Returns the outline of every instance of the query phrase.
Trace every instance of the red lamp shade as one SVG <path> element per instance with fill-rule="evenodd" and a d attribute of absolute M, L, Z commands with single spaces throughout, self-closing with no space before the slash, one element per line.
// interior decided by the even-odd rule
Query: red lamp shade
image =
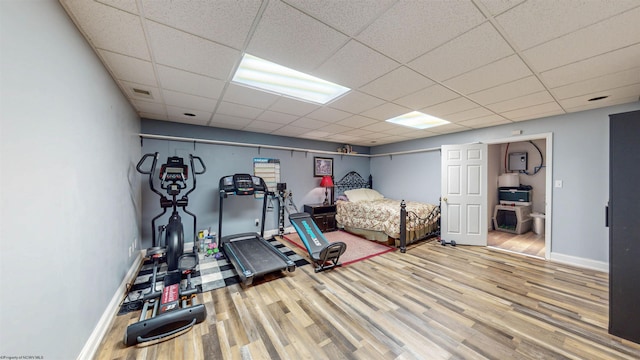
<path fill-rule="evenodd" d="M 323 204 L 324 205 L 329 205 L 328 192 L 328 188 L 332 187 L 334 186 L 333 181 L 331 176 L 323 176 L 320 183 L 320 187 L 326 188 L 325 189 L 325 198 Z"/>
<path fill-rule="evenodd" d="M 320 187 L 324 187 L 325 188 L 334 186 L 333 181 L 331 176 L 323 176 L 320 183 Z"/>

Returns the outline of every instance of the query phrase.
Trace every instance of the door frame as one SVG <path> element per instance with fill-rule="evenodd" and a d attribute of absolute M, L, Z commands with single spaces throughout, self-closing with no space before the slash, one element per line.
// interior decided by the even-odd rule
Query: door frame
<path fill-rule="evenodd" d="M 494 145 L 542 139 L 546 140 L 546 153 L 545 166 L 546 170 L 545 189 L 545 260 L 550 259 L 552 242 L 552 218 L 553 172 L 553 133 L 549 132 L 537 134 L 512 136 L 507 138 L 495 139 L 486 141 L 482 141 L 488 145 Z M 488 182 L 488 178 L 484 180 Z"/>

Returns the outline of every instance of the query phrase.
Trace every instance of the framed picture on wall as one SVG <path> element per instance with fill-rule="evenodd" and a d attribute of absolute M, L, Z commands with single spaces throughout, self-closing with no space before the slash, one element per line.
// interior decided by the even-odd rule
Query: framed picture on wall
<path fill-rule="evenodd" d="M 314 157 L 314 177 L 331 176 L 333 175 L 333 159 L 331 158 L 318 157 Z"/>

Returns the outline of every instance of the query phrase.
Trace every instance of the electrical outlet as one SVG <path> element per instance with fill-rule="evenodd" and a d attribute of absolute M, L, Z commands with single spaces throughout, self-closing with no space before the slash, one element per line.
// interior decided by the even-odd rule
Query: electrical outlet
<path fill-rule="evenodd" d="M 259 226 L 260 222 L 260 220 L 256 218 L 255 221 L 255 225 L 256 227 Z"/>
<path fill-rule="evenodd" d="M 131 258 L 133 250 L 133 245 L 129 247 L 129 258 Z"/>

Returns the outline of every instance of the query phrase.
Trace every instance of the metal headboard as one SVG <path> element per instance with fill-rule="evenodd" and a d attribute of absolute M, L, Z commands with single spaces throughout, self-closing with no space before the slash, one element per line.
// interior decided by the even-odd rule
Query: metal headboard
<path fill-rule="evenodd" d="M 334 194 L 335 198 L 344 194 L 345 191 L 354 189 L 365 188 L 372 189 L 372 177 L 373 176 L 369 175 L 368 180 L 364 180 L 360 174 L 354 171 L 351 171 L 344 176 L 338 181 L 334 183 Z"/>

